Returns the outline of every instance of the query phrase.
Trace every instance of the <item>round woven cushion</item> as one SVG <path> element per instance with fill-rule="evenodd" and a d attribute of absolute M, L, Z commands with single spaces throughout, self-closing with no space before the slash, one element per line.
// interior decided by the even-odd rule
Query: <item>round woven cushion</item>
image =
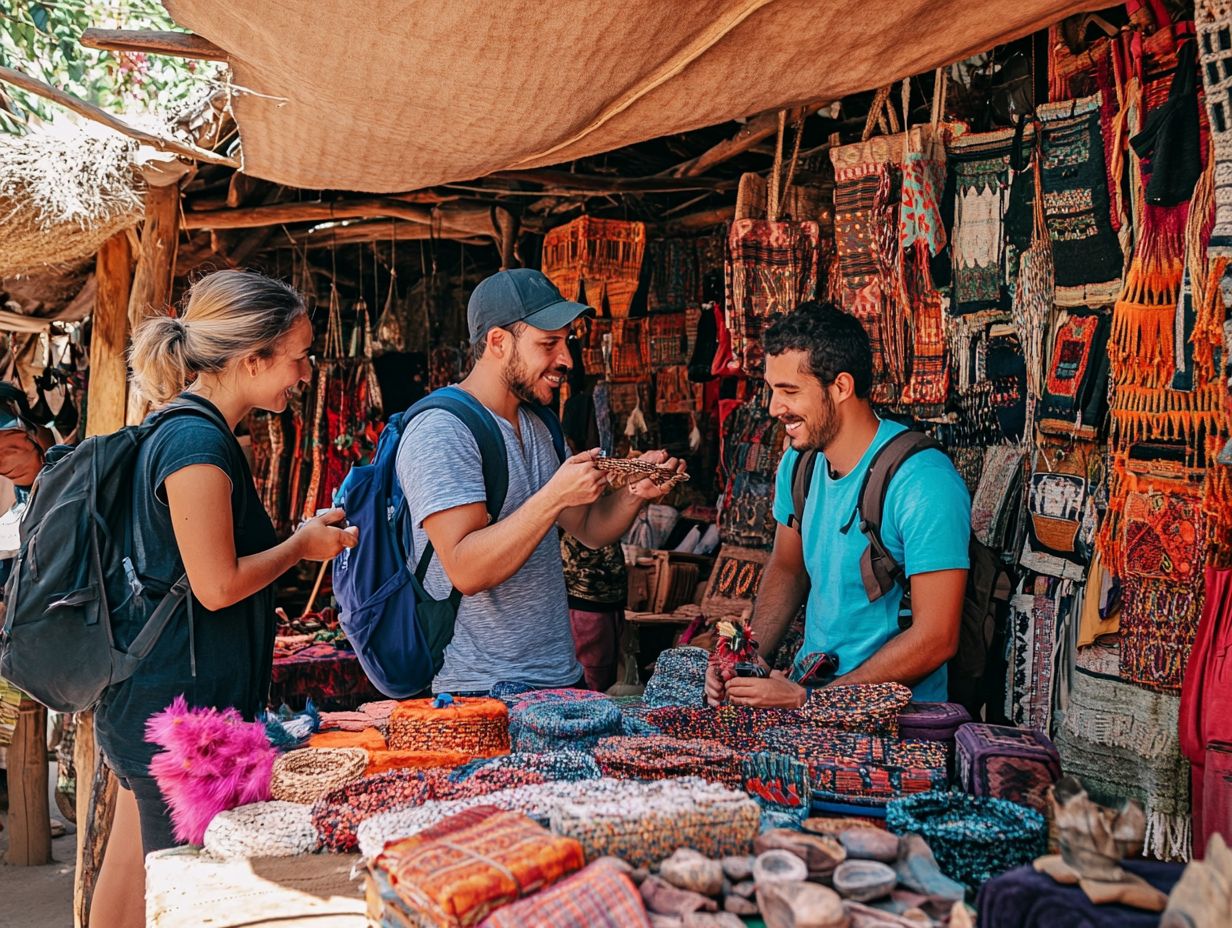
<path fill-rule="evenodd" d="M 232 858 L 280 857 L 310 853 L 318 847 L 317 833 L 314 827 L 310 807 L 296 802 L 270 801 L 242 806 L 217 814 L 206 829 L 203 848 L 213 856 L 227 859 Z"/>
<path fill-rule="evenodd" d="M 274 765 L 270 791 L 274 799 L 311 804 L 331 791 L 359 779 L 369 764 L 368 752 L 358 748 L 309 748 L 290 752 L 278 758 Z"/>

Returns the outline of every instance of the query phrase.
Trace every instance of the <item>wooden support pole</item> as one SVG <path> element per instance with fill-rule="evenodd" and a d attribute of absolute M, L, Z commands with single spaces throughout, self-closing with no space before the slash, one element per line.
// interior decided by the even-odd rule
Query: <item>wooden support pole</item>
<path fill-rule="evenodd" d="M 224 50 L 203 37 L 190 33 L 167 31 L 117 30 L 93 28 L 88 28 L 80 35 L 79 43 L 85 47 L 102 50 L 121 52 L 139 52 L 202 60 L 228 61 L 228 55 Z"/>
<path fill-rule="evenodd" d="M 132 280 L 132 259 L 129 238 L 126 232 L 120 232 L 105 241 L 97 254 L 95 279 L 97 287 L 90 350 L 90 380 L 86 430 L 87 435 L 109 434 L 125 425 L 127 387 L 127 367 L 125 354 L 128 335 L 128 310 Z"/>
<path fill-rule="evenodd" d="M 112 771 L 102 762 L 95 740 L 93 711 L 79 714 L 78 718 L 74 757 L 77 774 L 77 851 L 74 886 L 74 928 L 88 928 L 93 894 L 105 853 L 114 816 L 118 787 L 118 783 Z"/>
<path fill-rule="evenodd" d="M 41 866 L 51 862 L 51 848 L 47 744 L 47 708 L 24 695 L 19 704 L 17 721 L 11 745 L 8 750 L 9 798 L 9 846 L 6 858 L 8 864 L 16 866 Z"/>
<path fill-rule="evenodd" d="M 241 167 L 239 162 L 234 160 L 177 140 L 151 134 L 128 124 L 109 113 L 71 94 L 10 68 L 0 66 L 0 82 L 4 82 L 56 103 L 86 118 L 104 125 L 161 151 L 171 152 L 187 158 L 237 168 Z"/>
<path fill-rule="evenodd" d="M 144 220 L 141 233 L 140 247 L 127 311 L 129 331 L 134 331 L 146 317 L 170 312 L 172 287 L 179 241 L 180 192 L 178 182 L 159 186 L 149 185 L 146 196 Z M 126 419 L 128 424 L 137 424 L 144 418 L 148 405 L 143 397 L 132 390 L 129 395 Z"/>

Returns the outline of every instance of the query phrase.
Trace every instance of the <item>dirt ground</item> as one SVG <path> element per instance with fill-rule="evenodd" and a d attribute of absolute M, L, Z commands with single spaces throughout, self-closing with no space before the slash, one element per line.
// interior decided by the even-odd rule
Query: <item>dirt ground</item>
<path fill-rule="evenodd" d="M 67 823 L 66 835 L 53 840 L 53 863 L 39 867 L 14 867 L 3 862 L 7 853 L 9 832 L 7 811 L 0 811 L 0 821 L 5 827 L 0 833 L 0 922 L 5 928 L 72 928 L 72 904 L 75 843 L 75 828 Z M 54 763 L 50 765 L 49 790 L 54 790 L 56 770 Z M 58 818 L 54 796 L 48 798 L 53 818 Z"/>

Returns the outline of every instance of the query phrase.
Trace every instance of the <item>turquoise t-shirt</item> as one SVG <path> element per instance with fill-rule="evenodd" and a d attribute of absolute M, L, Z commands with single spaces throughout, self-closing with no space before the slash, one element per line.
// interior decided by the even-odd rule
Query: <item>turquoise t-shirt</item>
<path fill-rule="evenodd" d="M 840 676 L 857 668 L 899 631 L 898 617 L 903 590 L 895 590 L 870 603 L 861 579 L 860 560 L 868 543 L 854 516 L 863 479 L 876 450 L 905 427 L 883 419 L 868 450 L 851 472 L 836 480 L 830 477 L 823 454 L 817 461 L 807 498 L 802 526 L 803 556 L 811 587 L 806 608 L 805 636 L 800 656 L 821 650 L 838 655 Z M 970 497 L 965 484 L 947 456 L 938 450 L 926 450 L 908 458 L 889 484 L 883 516 L 882 539 L 888 550 L 908 575 L 969 567 Z M 793 512 L 791 481 L 798 452 L 789 448 L 779 463 L 773 512 L 778 522 L 788 525 Z M 947 671 L 944 665 L 914 687 L 914 698 L 923 701 L 947 700 Z"/>

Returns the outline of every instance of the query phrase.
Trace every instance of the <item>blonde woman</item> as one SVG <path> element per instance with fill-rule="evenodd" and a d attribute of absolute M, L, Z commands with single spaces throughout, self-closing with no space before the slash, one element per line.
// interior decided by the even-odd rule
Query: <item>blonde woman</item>
<path fill-rule="evenodd" d="M 260 709 L 268 691 L 274 632 L 272 582 L 300 560 L 326 560 L 357 543 L 357 528 L 339 528 L 345 514 L 336 509 L 309 521 L 279 544 L 233 430 L 252 409 L 282 412 L 292 391 L 310 378 L 311 324 L 300 296 L 287 285 L 252 272 L 226 270 L 206 276 L 192 286 L 180 317 L 162 316 L 145 321 L 135 333 L 130 355 L 134 386 L 157 407 L 173 402 L 195 404 L 202 414 L 169 416 L 139 449 L 132 514 L 140 533 L 135 567 L 144 593 L 116 609 L 117 637 L 134 636 L 151 608 L 182 573 L 187 573 L 192 593 L 132 678 L 109 691 L 96 710 L 97 742 L 122 784 L 115 823 L 95 895 L 93 923 L 120 928 L 143 925 L 144 854 L 176 845 L 167 808 L 147 768 L 156 748 L 144 740 L 145 721 L 182 693 L 192 706 L 235 707 L 250 718 Z"/>

